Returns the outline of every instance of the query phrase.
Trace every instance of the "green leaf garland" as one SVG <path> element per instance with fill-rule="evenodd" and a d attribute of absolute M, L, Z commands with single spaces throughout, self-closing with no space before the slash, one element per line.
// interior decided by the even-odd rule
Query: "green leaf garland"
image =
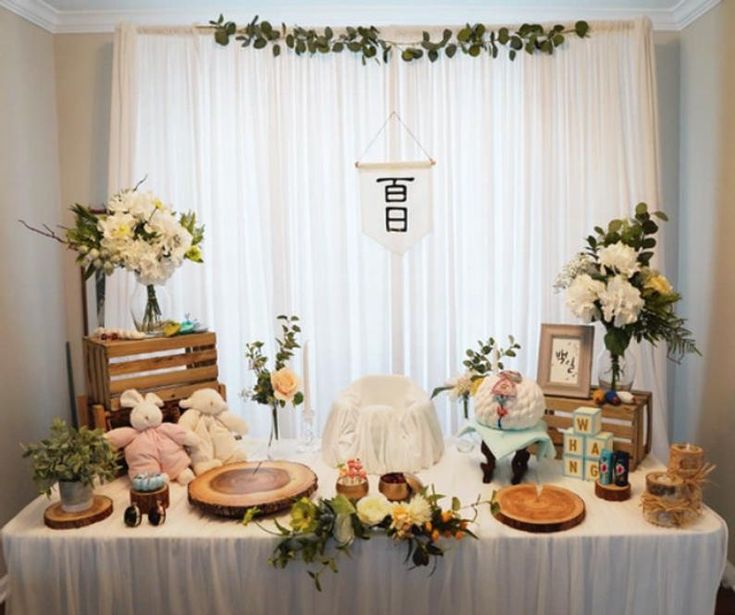
<path fill-rule="evenodd" d="M 515 30 L 504 27 L 494 30 L 482 24 L 467 24 L 456 33 L 449 29 L 444 30 L 440 39 L 433 41 L 429 32 L 423 31 L 421 41 L 401 43 L 384 39 L 380 35 L 380 31 L 374 26 L 346 27 L 338 34 L 330 27 L 319 29 L 286 26 L 276 27 L 266 20 L 260 21 L 257 15 L 247 25 L 239 25 L 232 21 L 226 21 L 221 13 L 218 19 L 209 23 L 214 32 L 214 41 L 223 46 L 228 45 L 232 37 L 244 47 L 251 47 L 260 50 L 270 47 L 272 54 L 276 57 L 280 55 L 284 46 L 298 55 L 314 55 L 347 51 L 361 57 L 363 64 L 372 59 L 388 63 L 395 54 L 406 62 L 427 58 L 432 64 L 443 55 L 451 59 L 458 51 L 475 58 L 485 54 L 497 59 L 501 48 L 507 51 L 509 59 L 514 60 L 519 52 L 524 51 L 530 55 L 541 54 L 552 55 L 556 49 L 563 45 L 568 36 L 587 38 L 591 29 L 587 21 L 577 21 L 572 27 L 558 24 L 548 28 L 538 24 L 524 24 Z"/>

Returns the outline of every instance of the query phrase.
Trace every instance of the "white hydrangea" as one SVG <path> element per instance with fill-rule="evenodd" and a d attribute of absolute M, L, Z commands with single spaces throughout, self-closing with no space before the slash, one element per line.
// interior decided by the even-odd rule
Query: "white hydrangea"
<path fill-rule="evenodd" d="M 623 275 L 629 278 L 640 269 L 640 265 L 637 259 L 637 253 L 635 249 L 621 242 L 618 242 L 599 249 L 598 254 L 599 263 L 611 270 Z"/>
<path fill-rule="evenodd" d="M 125 191 L 112 197 L 108 203 L 109 215 L 99 220 L 98 227 L 102 234 L 101 244 L 102 252 L 96 255 L 92 249 L 85 257 L 90 263 L 103 262 L 106 270 L 119 265 L 135 273 L 142 284 L 163 284 L 183 262 L 193 240 L 192 236 L 178 221 L 175 214 L 151 192 Z M 140 229 L 145 232 L 141 237 Z"/>
<path fill-rule="evenodd" d="M 470 394 L 473 382 L 472 378 L 473 376 L 472 372 L 468 371 L 465 373 L 452 378 L 447 381 L 446 386 L 452 387 L 449 391 L 449 396 L 451 400 L 456 400 L 465 395 L 469 395 Z"/>
<path fill-rule="evenodd" d="M 613 321 L 615 327 L 622 327 L 636 322 L 644 305 L 644 301 L 638 289 L 633 286 L 624 276 L 618 275 L 609 280 L 606 286 L 599 296 L 604 318 L 608 322 Z"/>
<path fill-rule="evenodd" d="M 567 289 L 566 300 L 566 304 L 573 313 L 587 323 L 591 322 L 599 317 L 599 311 L 595 304 L 605 287 L 604 283 L 594 279 L 588 274 L 579 274 L 572 282 Z"/>

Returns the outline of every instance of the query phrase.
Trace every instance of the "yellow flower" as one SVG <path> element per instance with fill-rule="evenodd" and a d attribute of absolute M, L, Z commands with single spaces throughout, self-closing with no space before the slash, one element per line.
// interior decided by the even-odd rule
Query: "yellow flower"
<path fill-rule="evenodd" d="M 479 377 L 472 381 L 472 383 L 470 389 L 470 395 L 473 396 L 477 393 L 477 391 L 484 380 L 484 377 Z"/>
<path fill-rule="evenodd" d="M 299 389 L 300 380 L 290 368 L 284 367 L 271 374 L 271 384 L 273 388 L 275 398 L 279 400 L 291 402 Z"/>
<path fill-rule="evenodd" d="M 112 230 L 111 234 L 114 239 L 124 239 L 133 235 L 128 224 L 120 224 Z"/>
<path fill-rule="evenodd" d="M 302 498 L 294 504 L 291 510 L 291 519 L 290 524 L 292 529 L 297 532 L 309 533 L 314 531 L 318 527 L 317 516 L 317 509 L 313 502 L 307 498 Z"/>
<path fill-rule="evenodd" d="M 646 287 L 655 291 L 664 296 L 669 295 L 673 293 L 673 287 L 665 276 L 661 274 L 658 274 L 651 277 L 647 280 L 645 285 Z"/>
<path fill-rule="evenodd" d="M 185 258 L 198 263 L 202 262 L 202 252 L 199 246 L 194 245 L 189 248 L 185 254 Z"/>

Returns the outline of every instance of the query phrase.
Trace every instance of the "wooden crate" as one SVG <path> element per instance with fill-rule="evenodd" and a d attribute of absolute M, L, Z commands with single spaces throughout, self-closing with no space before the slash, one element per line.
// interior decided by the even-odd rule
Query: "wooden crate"
<path fill-rule="evenodd" d="M 213 332 L 170 337 L 136 340 L 103 340 L 96 338 L 85 338 L 83 346 L 86 378 L 88 422 L 105 429 L 128 424 L 130 410 L 120 407 L 120 396 L 126 389 L 136 389 L 143 394 L 154 392 L 164 401 L 164 419 L 176 421 L 179 415 L 178 402 L 200 388 L 214 388 L 224 396 L 224 386 L 218 382 L 216 336 Z"/>
<path fill-rule="evenodd" d="M 613 433 L 613 449 L 630 453 L 630 468 L 632 472 L 650 451 L 651 445 L 651 426 L 652 396 L 651 392 L 633 391 L 634 399 L 633 403 L 616 406 L 608 404 L 602 405 L 602 430 Z M 545 395 L 546 411 L 544 419 L 548 426 L 549 434 L 560 456 L 563 448 L 563 436 L 560 430 L 564 430 L 572 426 L 571 412 L 582 406 L 596 406 L 591 397 L 586 399 Z"/>

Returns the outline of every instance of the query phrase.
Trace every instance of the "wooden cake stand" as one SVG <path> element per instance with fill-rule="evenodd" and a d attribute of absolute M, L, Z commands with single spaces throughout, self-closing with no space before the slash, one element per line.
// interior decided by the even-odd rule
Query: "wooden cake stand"
<path fill-rule="evenodd" d="M 102 520 L 110 516 L 113 510 L 113 506 L 112 501 L 109 497 L 101 495 L 94 495 L 93 503 L 91 507 L 87 510 L 74 513 L 65 512 L 62 507 L 61 502 L 57 502 L 49 506 L 44 513 L 44 521 L 47 526 L 53 529 L 72 529 L 87 526 Z"/>
<path fill-rule="evenodd" d="M 286 461 L 264 461 L 231 464 L 212 469 L 199 476 L 188 485 L 188 498 L 190 503 L 208 513 L 224 517 L 241 518 L 249 508 L 257 507 L 261 514 L 270 514 L 287 508 L 299 498 L 311 495 L 317 488 L 317 478 L 314 472 L 303 464 Z"/>
<path fill-rule="evenodd" d="M 495 496 L 500 509 L 495 518 L 511 527 L 529 532 L 540 533 L 554 532 L 569 529 L 581 523 L 585 516 L 585 505 L 581 498 L 567 489 L 551 485 L 542 485 L 538 493 L 536 484 L 521 484 L 501 489 Z"/>

